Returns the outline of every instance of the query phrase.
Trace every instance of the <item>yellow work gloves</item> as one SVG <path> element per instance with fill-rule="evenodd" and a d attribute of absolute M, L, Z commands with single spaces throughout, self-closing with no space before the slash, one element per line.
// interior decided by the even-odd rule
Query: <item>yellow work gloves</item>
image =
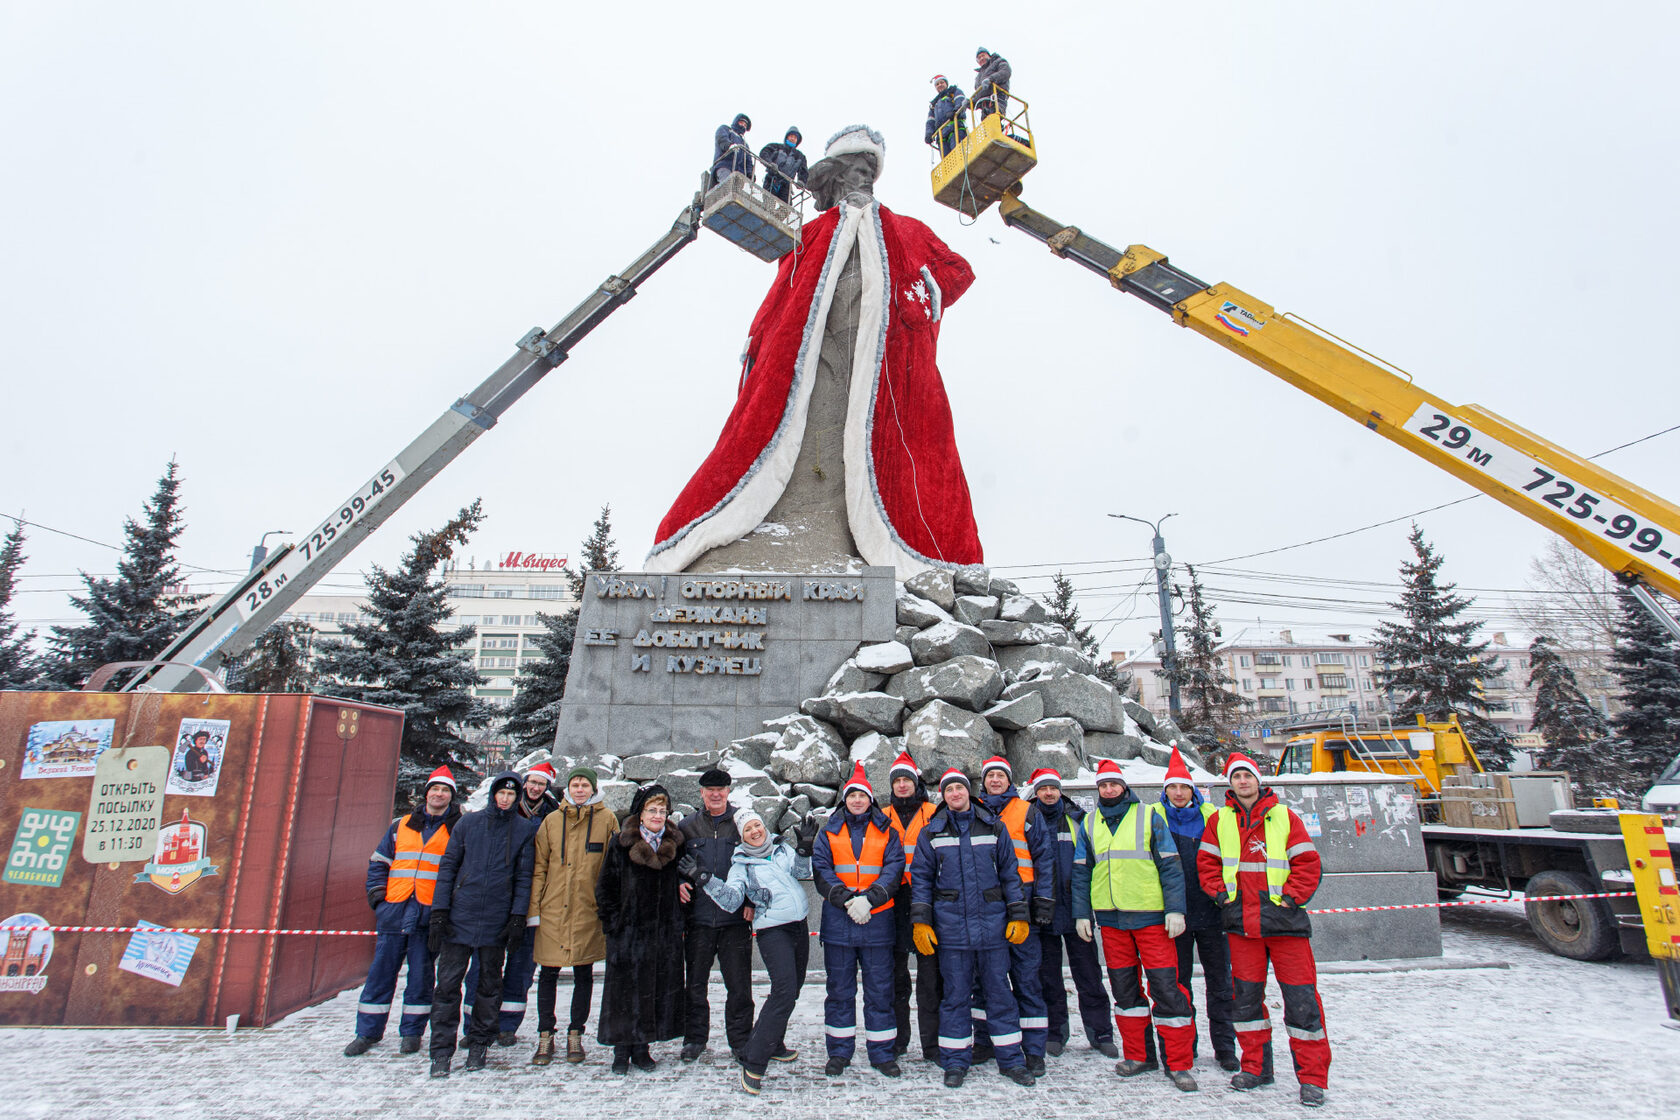
<path fill-rule="evenodd" d="M 1011 921 L 1006 925 L 1005 938 L 1010 944 L 1019 945 L 1025 941 L 1029 932 L 1029 924 L 1024 921 Z"/>
<path fill-rule="evenodd" d="M 925 923 L 914 923 L 913 928 L 913 942 L 917 952 L 924 956 L 930 956 L 934 954 L 938 940 L 932 925 Z"/>

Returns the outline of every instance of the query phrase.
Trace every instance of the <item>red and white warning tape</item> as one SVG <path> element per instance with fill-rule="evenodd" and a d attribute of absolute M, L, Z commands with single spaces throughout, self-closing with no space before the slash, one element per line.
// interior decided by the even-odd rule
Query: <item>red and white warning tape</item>
<path fill-rule="evenodd" d="M 200 934 L 258 935 L 371 936 L 376 936 L 378 931 L 192 927 L 171 928 L 128 926 L 78 926 L 0 925 L 0 932 L 100 933 L 153 932 Z M 1307 909 L 1308 914 L 1341 914 L 1489 905 L 1498 903 L 1556 901 L 1634 897 L 1633 891 L 1533 896 L 1525 898 L 1484 898 L 1424 903 L 1317 909 Z"/>

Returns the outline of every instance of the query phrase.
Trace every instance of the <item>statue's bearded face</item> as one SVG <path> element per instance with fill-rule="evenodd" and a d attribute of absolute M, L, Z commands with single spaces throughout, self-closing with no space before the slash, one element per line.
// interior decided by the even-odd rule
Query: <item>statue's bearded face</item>
<path fill-rule="evenodd" d="M 873 197 L 873 184 L 879 173 L 877 157 L 870 152 L 854 152 L 822 159 L 810 168 L 808 183 L 818 209 L 827 211 L 852 192 L 858 192 Z"/>

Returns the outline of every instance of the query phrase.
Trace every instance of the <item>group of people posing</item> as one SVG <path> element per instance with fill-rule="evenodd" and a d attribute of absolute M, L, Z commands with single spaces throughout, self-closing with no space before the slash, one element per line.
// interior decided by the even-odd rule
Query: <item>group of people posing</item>
<path fill-rule="evenodd" d="M 941 74 L 932 79 L 936 92 L 929 105 L 924 140 L 944 157 L 967 135 L 970 98 Z M 781 141 L 765 145 L 756 156 L 764 168 L 763 187 L 784 203 L 790 200 L 791 184 L 806 185 L 808 176 L 807 157 L 799 150 L 803 137 L 798 127 L 788 126 Z M 753 125 L 747 113 L 738 113 L 729 124 L 721 126 L 715 131 L 711 181 L 716 186 L 735 173 L 754 178 L 754 160 L 745 137 Z M 976 53 L 977 68 L 971 103 L 981 119 L 993 113 L 1007 113 L 1010 66 L 1006 59 L 981 46 Z"/>
<path fill-rule="evenodd" d="M 1030 1087 L 1073 1036 L 1062 960 L 1066 959 L 1085 1040 L 1127 1078 L 1161 1068 L 1177 1089 L 1195 1092 L 1196 1016 L 1191 991 L 1193 957 L 1201 957 L 1209 1042 L 1233 1089 L 1250 1090 L 1273 1082 L 1271 1027 L 1264 1000 L 1268 960 L 1278 983 L 1302 1104 L 1322 1104 L 1330 1059 L 1305 910 L 1320 881 L 1320 861 L 1300 817 L 1279 802 L 1246 755 L 1229 757 L 1225 805 L 1206 804 L 1175 749 L 1159 802 L 1141 803 L 1111 759 L 1099 763 L 1094 811 L 1063 795 L 1059 773 L 1041 768 L 1019 793 L 1007 759 L 985 762 L 977 793 L 964 772 L 946 770 L 931 796 L 913 759 L 902 753 L 889 770 L 890 796 L 880 806 L 860 763 L 825 819 L 815 810 L 780 840 L 752 808 L 730 805 L 731 775 L 717 768 L 700 776 L 702 809 L 676 824 L 664 785 L 642 785 L 622 823 L 601 803 L 593 770 L 570 770 L 561 799 L 548 792 L 557 773 L 547 764 L 493 778 L 487 808 L 462 816 L 448 769 L 433 773 L 419 808 L 393 822 L 369 863 L 367 887 L 380 935 L 347 1056 L 365 1053 L 385 1034 L 401 965 L 409 967 L 398 1029 L 403 1053 L 418 1052 L 429 1021 L 432 1077 L 449 1076 L 460 1029 L 464 980 L 472 1008 L 465 1069 L 484 1068 L 490 1044 L 514 1045 L 533 977 L 539 998 L 535 1065 L 549 1065 L 560 1051 L 555 1004 L 560 969 L 571 969 L 572 997 L 563 1056 L 581 1063 L 597 962 L 606 961 L 596 1040 L 613 1049 L 612 1072 L 655 1068 L 650 1044 L 680 1038 L 683 1063 L 703 1055 L 710 1037 L 709 979 L 716 963 L 726 992 L 723 1031 L 745 1091 L 756 1094 L 773 1063 L 797 1060 L 784 1035 L 808 969 L 813 904 L 826 977 L 824 1074 L 842 1077 L 857 1055 L 857 991 L 862 985 L 864 1057 L 879 1074 L 896 1078 L 913 1041 L 955 1089 L 975 1063 L 994 1060 L 1002 1076 Z M 755 942 L 771 988 L 755 1016 L 751 953 Z"/>

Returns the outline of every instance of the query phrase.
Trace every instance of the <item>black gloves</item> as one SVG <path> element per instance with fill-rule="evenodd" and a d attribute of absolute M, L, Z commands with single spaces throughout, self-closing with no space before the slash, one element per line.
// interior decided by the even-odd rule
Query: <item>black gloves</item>
<path fill-rule="evenodd" d="M 451 935 L 450 912 L 446 909 L 438 910 L 434 909 L 431 915 L 427 942 L 428 948 L 433 955 L 437 955 L 448 941 Z"/>
<path fill-rule="evenodd" d="M 520 914 L 511 914 L 504 930 L 504 941 L 508 948 L 512 949 L 521 944 L 527 925 L 527 920 L 525 916 Z"/>
<path fill-rule="evenodd" d="M 1032 921 L 1041 926 L 1048 926 L 1053 924 L 1055 916 L 1055 898 L 1038 896 L 1031 899 Z"/>
<path fill-rule="evenodd" d="M 1282 908 L 1289 909 L 1297 908 L 1298 904 L 1290 896 L 1280 893 L 1277 905 Z"/>
<path fill-rule="evenodd" d="M 677 862 L 676 867 L 678 872 L 696 888 L 701 888 L 713 877 L 710 871 L 700 866 L 697 859 L 692 853 L 685 853 Z"/>
<path fill-rule="evenodd" d="M 385 891 L 383 887 L 374 887 L 367 890 L 367 898 L 371 909 L 377 911 L 379 904 L 385 900 Z"/>
<path fill-rule="evenodd" d="M 1231 896 L 1226 892 L 1221 891 L 1214 899 L 1215 904 L 1220 907 L 1228 906 L 1231 901 Z"/>
<path fill-rule="evenodd" d="M 836 884 L 828 893 L 826 897 L 828 902 L 838 907 L 844 907 L 856 893 L 842 884 Z"/>
<path fill-rule="evenodd" d="M 795 829 L 795 851 L 797 855 L 807 857 L 812 855 L 815 837 L 821 826 L 814 815 L 807 815 Z"/>

